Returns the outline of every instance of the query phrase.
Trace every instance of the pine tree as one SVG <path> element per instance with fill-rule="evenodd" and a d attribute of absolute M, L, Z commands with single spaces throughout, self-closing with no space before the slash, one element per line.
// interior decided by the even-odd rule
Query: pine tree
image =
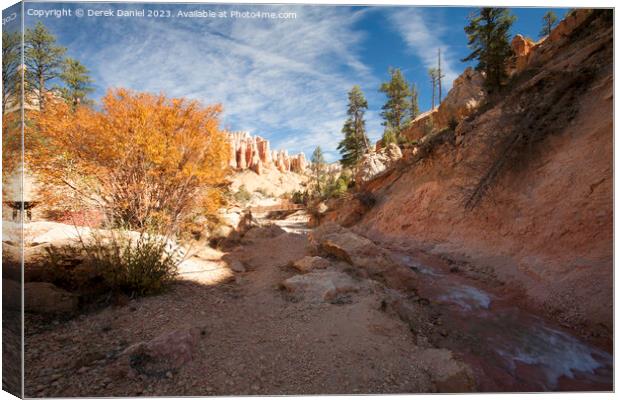
<path fill-rule="evenodd" d="M 4 113 L 8 102 L 11 98 L 15 101 L 19 101 L 21 97 L 18 93 L 20 89 L 21 76 L 19 69 L 21 62 L 21 37 L 19 32 L 2 32 L 2 108 Z"/>
<path fill-rule="evenodd" d="M 544 37 L 549 35 L 551 32 L 553 28 L 557 23 L 557 16 L 554 11 L 549 11 L 544 14 L 543 18 L 543 25 L 541 30 L 539 34 L 540 37 Z"/>
<path fill-rule="evenodd" d="M 411 85 L 410 96 L 410 120 L 413 121 L 419 114 L 418 94 L 417 89 L 415 83 Z"/>
<path fill-rule="evenodd" d="M 25 49 L 24 55 L 26 67 L 25 79 L 26 83 L 26 89 L 37 97 L 40 107 L 44 107 L 46 84 L 51 80 L 59 77 L 63 64 L 63 57 L 66 51 L 64 47 L 56 46 L 56 39 L 40 21 L 34 28 L 26 30 L 24 43 Z"/>
<path fill-rule="evenodd" d="M 316 192 L 318 196 L 321 196 L 322 190 L 321 185 L 324 178 L 325 160 L 320 146 L 317 146 L 312 154 L 311 163 L 310 167 L 314 177 L 316 185 Z"/>
<path fill-rule="evenodd" d="M 87 96 L 95 90 L 89 85 L 93 82 L 89 75 L 88 69 L 78 61 L 72 58 L 68 58 L 64 61 L 62 73 L 60 75 L 60 79 L 65 83 L 65 87 L 59 88 L 62 96 L 74 110 L 80 103 L 85 105 L 89 103 Z"/>
<path fill-rule="evenodd" d="M 368 107 L 367 102 L 360 87 L 355 85 L 348 94 L 348 100 L 349 100 L 347 112 L 348 117 L 343 126 L 342 131 L 344 138 L 338 145 L 338 149 L 342 155 L 341 164 L 347 167 L 354 167 L 362 156 L 366 153 L 370 145 L 366 132 L 364 114 Z"/>
<path fill-rule="evenodd" d="M 387 101 L 382 109 L 381 115 L 384 119 L 383 125 L 394 129 L 397 135 L 399 135 L 409 117 L 410 110 L 410 100 L 409 102 L 410 93 L 409 86 L 400 69 L 396 68 L 390 68 L 389 73 L 391 78 L 389 82 L 382 83 L 379 90 L 387 96 Z"/>
<path fill-rule="evenodd" d="M 468 45 L 473 52 L 461 61 L 479 60 L 476 69 L 485 72 L 486 76 L 485 83 L 486 90 L 492 91 L 500 89 L 506 74 L 505 69 L 506 62 L 512 55 L 512 50 L 509 43 L 509 31 L 512 24 L 515 20 L 515 17 L 511 15 L 508 9 L 502 8 L 481 8 L 478 12 L 469 16 L 469 23 L 464 29 L 468 37 Z"/>
<path fill-rule="evenodd" d="M 438 70 L 435 68 L 429 68 L 428 71 L 432 87 L 432 105 L 431 110 L 435 110 L 435 98 L 436 90 L 438 79 Z"/>
<path fill-rule="evenodd" d="M 442 73 L 441 64 L 441 49 L 439 48 L 437 49 L 438 53 L 437 76 L 438 94 L 439 99 L 438 100 L 438 105 L 440 105 L 442 100 L 442 79 L 446 76 Z"/>

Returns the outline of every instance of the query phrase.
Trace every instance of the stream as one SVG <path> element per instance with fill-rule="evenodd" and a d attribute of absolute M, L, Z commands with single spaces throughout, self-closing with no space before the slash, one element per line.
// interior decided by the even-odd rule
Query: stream
<path fill-rule="evenodd" d="M 395 262 L 417 271 L 418 281 L 418 296 L 429 300 L 435 310 L 439 311 L 441 322 L 440 330 L 444 333 L 434 345 L 451 350 L 472 367 L 479 391 L 488 392 L 506 391 L 517 392 L 562 391 L 613 391 L 613 357 L 609 352 L 585 342 L 566 329 L 531 312 L 518 307 L 506 295 L 485 287 L 482 283 L 450 271 L 442 261 L 436 261 L 435 257 L 386 247 Z M 258 217 L 262 223 L 275 223 L 287 232 L 306 234 L 311 230 L 307 228 L 307 214 L 300 212 L 280 220 Z"/>
<path fill-rule="evenodd" d="M 562 328 L 538 316 L 519 308 L 500 295 L 475 286 L 476 281 L 421 262 L 408 253 L 393 250 L 392 254 L 396 261 L 418 272 L 419 279 L 418 294 L 432 302 L 440 311 L 443 330 L 450 333 L 438 344 L 455 352 L 474 369 L 479 391 L 613 391 L 613 358 L 610 353 L 586 343 Z"/>

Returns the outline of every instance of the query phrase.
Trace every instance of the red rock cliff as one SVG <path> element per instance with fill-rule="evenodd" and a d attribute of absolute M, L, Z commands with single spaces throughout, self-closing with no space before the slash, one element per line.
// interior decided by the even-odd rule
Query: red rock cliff
<path fill-rule="evenodd" d="M 437 145 L 428 156 L 410 165 L 403 165 L 367 184 L 366 189 L 375 195 L 376 204 L 354 228 L 374 240 L 392 243 L 405 243 L 456 259 L 466 260 L 477 277 L 503 282 L 506 290 L 518 293 L 515 298 L 580 331 L 591 338 L 612 338 L 613 260 L 613 25 L 606 12 L 579 10 L 558 26 L 548 39 L 523 51 L 520 56 L 527 58 L 513 77 L 510 92 L 475 117 L 462 122 L 456 129 L 456 137 Z M 483 194 L 473 208 L 464 207 L 468 200 L 475 196 L 476 190 Z"/>

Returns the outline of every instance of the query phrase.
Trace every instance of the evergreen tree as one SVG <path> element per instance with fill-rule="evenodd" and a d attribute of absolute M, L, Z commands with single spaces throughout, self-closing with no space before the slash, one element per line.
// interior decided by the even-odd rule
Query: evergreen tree
<path fill-rule="evenodd" d="M 19 69 L 21 62 L 21 37 L 19 32 L 2 32 L 2 107 L 3 113 L 11 96 L 14 101 L 18 101 L 21 97 L 19 93 L 20 89 L 21 76 Z"/>
<path fill-rule="evenodd" d="M 441 50 L 442 49 L 438 48 L 438 54 L 437 75 L 438 97 L 438 105 L 440 105 L 442 100 L 442 79 L 446 76 L 442 73 L 441 64 Z"/>
<path fill-rule="evenodd" d="M 59 89 L 62 95 L 62 96 L 74 110 L 79 104 L 90 104 L 86 96 L 95 90 L 89 85 L 93 82 L 89 76 L 89 72 L 87 68 L 78 61 L 72 58 L 68 58 L 64 61 L 62 73 L 60 75 L 60 79 L 65 83 L 65 87 Z"/>
<path fill-rule="evenodd" d="M 478 12 L 469 16 L 469 23 L 464 29 L 468 37 L 468 45 L 473 52 L 462 61 L 479 60 L 476 69 L 485 72 L 486 76 L 485 83 L 486 90 L 492 91 L 500 88 L 505 77 L 505 66 L 506 62 L 512 55 L 512 50 L 509 43 L 509 31 L 512 24 L 515 20 L 515 17 L 511 15 L 508 9 L 502 8 L 481 8 Z"/>
<path fill-rule="evenodd" d="M 40 108 L 44 107 L 46 84 L 51 80 L 60 76 L 63 64 L 63 57 L 66 51 L 64 47 L 56 45 L 56 39 L 41 22 L 38 22 L 34 28 L 26 30 L 24 43 L 25 49 L 24 55 L 26 67 L 25 79 L 27 90 L 36 96 L 39 102 Z"/>
<path fill-rule="evenodd" d="M 338 148 L 342 156 L 341 161 L 342 165 L 348 167 L 354 167 L 362 156 L 366 153 L 370 145 L 366 132 L 364 114 L 368 107 L 367 101 L 364 96 L 359 86 L 355 85 L 348 94 L 348 100 L 349 100 L 347 112 L 348 117 L 343 126 L 342 131 L 344 135 L 344 139 L 339 143 Z"/>
<path fill-rule="evenodd" d="M 543 25 L 541 30 L 539 34 L 540 37 L 544 37 L 549 35 L 551 32 L 553 28 L 557 23 L 557 16 L 554 11 L 549 11 L 544 14 L 543 19 Z"/>
<path fill-rule="evenodd" d="M 387 146 L 389 144 L 398 144 L 398 139 L 396 134 L 393 128 L 389 127 L 386 127 L 382 136 L 382 142 L 383 146 Z"/>
<path fill-rule="evenodd" d="M 310 167 L 315 181 L 316 187 L 316 192 L 318 196 L 321 196 L 322 190 L 321 185 L 324 178 L 325 160 L 320 146 L 317 146 L 312 154 L 311 163 Z"/>
<path fill-rule="evenodd" d="M 435 68 L 429 68 L 428 71 L 432 87 L 432 105 L 431 110 L 435 110 L 435 97 L 438 80 L 439 73 L 437 69 Z"/>
<path fill-rule="evenodd" d="M 418 94 L 417 89 L 415 83 L 411 85 L 410 96 L 410 120 L 414 120 L 419 114 Z"/>
<path fill-rule="evenodd" d="M 387 101 L 382 109 L 381 115 L 384 119 L 383 125 L 391 128 L 395 130 L 396 135 L 399 135 L 408 119 L 410 104 L 409 99 L 410 93 L 409 86 L 400 69 L 396 68 L 390 68 L 389 72 L 391 81 L 382 83 L 379 90 L 387 96 Z"/>

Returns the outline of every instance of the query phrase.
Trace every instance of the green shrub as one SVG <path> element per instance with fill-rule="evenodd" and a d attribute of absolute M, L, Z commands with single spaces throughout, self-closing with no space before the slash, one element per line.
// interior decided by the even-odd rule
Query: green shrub
<path fill-rule="evenodd" d="M 350 176 L 342 174 L 339 177 L 328 185 L 327 186 L 325 192 L 325 199 L 334 198 L 339 198 L 346 194 L 348 190 L 350 181 Z"/>
<path fill-rule="evenodd" d="M 183 260 L 181 248 L 163 236 L 152 234 L 113 230 L 108 234 L 94 234 L 89 238 L 81 238 L 79 246 L 66 246 L 59 248 L 48 248 L 47 258 L 44 262 L 45 268 L 51 272 L 54 281 L 71 290 L 88 291 L 89 280 L 100 282 L 108 291 L 140 296 L 159 293 L 177 277 L 179 263 Z M 75 263 L 78 259 L 79 267 L 68 268 L 67 264 Z"/>
<path fill-rule="evenodd" d="M 391 143 L 397 144 L 398 140 L 396 132 L 393 129 L 390 128 L 386 129 L 382 137 L 383 146 L 386 146 Z"/>
<path fill-rule="evenodd" d="M 291 200 L 294 204 L 307 205 L 309 199 L 309 195 L 307 191 L 308 190 L 302 191 L 298 190 L 294 192 L 293 191 L 291 198 Z"/>
<path fill-rule="evenodd" d="M 165 237 L 147 233 L 141 233 L 136 237 L 132 237 L 124 232 L 114 231 L 110 238 L 95 237 L 93 243 L 85 244 L 84 249 L 87 256 L 86 262 L 93 266 L 95 270 L 100 271 L 106 283 L 113 289 L 119 289 L 124 292 L 140 295 L 154 294 L 162 291 L 177 275 L 182 256 L 180 248 Z"/>
<path fill-rule="evenodd" d="M 243 204 L 247 203 L 251 198 L 251 193 L 246 189 L 245 185 L 241 185 L 238 190 L 233 196 L 235 200 L 236 201 Z"/>

